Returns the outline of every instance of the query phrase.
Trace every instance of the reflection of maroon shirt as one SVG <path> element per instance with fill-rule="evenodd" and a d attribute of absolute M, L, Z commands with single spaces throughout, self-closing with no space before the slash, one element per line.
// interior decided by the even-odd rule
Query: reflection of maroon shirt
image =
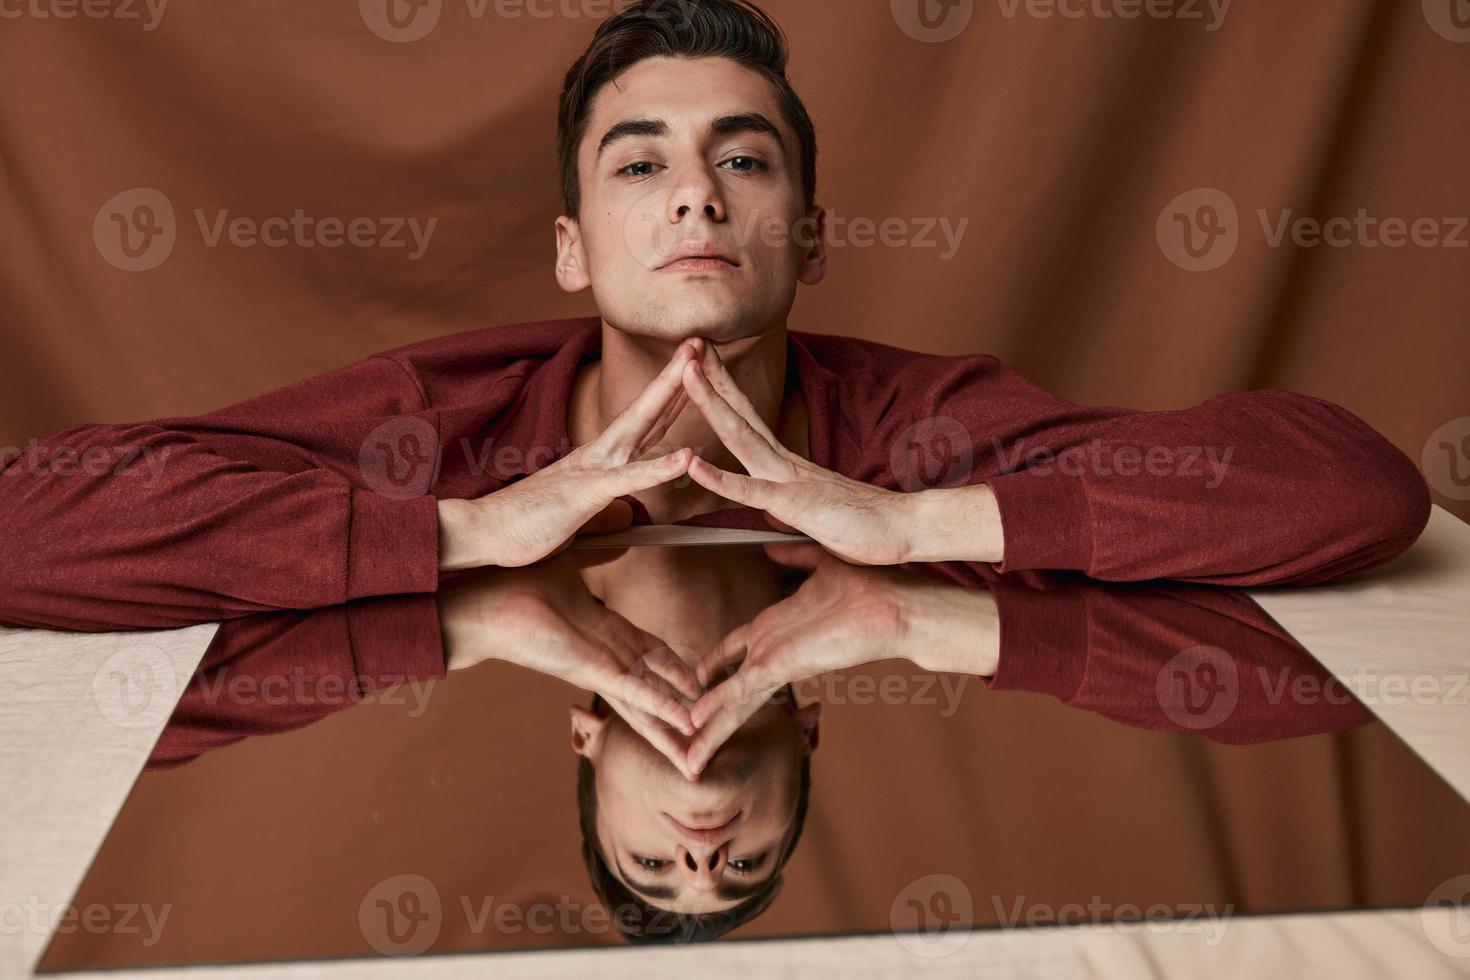
<path fill-rule="evenodd" d="M 1256 742 L 1343 729 L 1372 720 L 1372 716 L 1297 643 L 1240 590 L 1167 585 L 1105 586 L 1072 577 L 1023 573 L 1001 576 L 982 566 L 915 566 L 969 587 L 988 587 L 996 597 L 1000 624 L 999 668 L 985 684 L 996 689 L 1042 693 L 1132 726 L 1157 730 L 1196 732 L 1224 743 Z M 263 614 L 223 623 L 149 759 L 148 769 L 169 768 L 246 737 L 295 730 L 359 701 L 361 695 L 395 683 L 432 680 L 445 674 L 433 595 L 414 595 L 361 601 L 317 611 Z"/>
<path fill-rule="evenodd" d="M 319 608 L 366 597 L 433 592 L 439 583 L 436 498 L 474 498 L 493 491 L 569 450 L 565 410 L 577 367 L 600 353 L 599 320 L 591 318 L 484 329 L 413 344 L 203 416 L 129 425 L 79 425 L 42 439 L 22 457 L 0 459 L 0 619 L 16 625 L 88 630 L 175 627 L 273 610 Z M 1316 398 L 1271 390 L 1216 396 L 1189 410 L 1151 413 L 1068 404 L 985 355 L 940 357 L 847 338 L 792 333 L 788 381 L 799 385 L 809 409 L 811 459 L 848 476 L 891 488 L 988 483 L 997 494 L 1007 546 L 1002 570 L 1069 569 L 1112 580 L 1175 578 L 1235 585 L 1317 582 L 1376 565 L 1406 549 L 1427 522 L 1430 498 L 1422 477 L 1406 457 L 1351 413 Z M 687 522 L 742 527 L 760 518 L 743 508 Z M 1212 473 L 1209 453 L 1229 464 Z"/>
<path fill-rule="evenodd" d="M 1184 586 L 1151 585 L 1110 588 L 1083 582 L 1048 584 L 1045 589 L 991 582 L 999 613 L 1001 654 L 996 675 L 986 681 L 991 688 L 1047 693 L 1072 706 L 1090 710 L 1131 726 L 1156 730 L 1195 732 L 1224 743 L 1251 743 L 1344 729 L 1372 721 L 1374 716 L 1297 642 L 1242 591 Z"/>

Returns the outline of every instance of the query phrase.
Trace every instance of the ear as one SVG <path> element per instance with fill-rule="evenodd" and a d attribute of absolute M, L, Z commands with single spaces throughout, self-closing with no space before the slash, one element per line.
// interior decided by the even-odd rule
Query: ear
<path fill-rule="evenodd" d="M 573 705 L 570 709 L 571 733 L 571 744 L 574 752 L 595 762 L 600 754 L 603 736 L 607 719 L 584 707 Z"/>
<path fill-rule="evenodd" d="M 819 717 L 822 706 L 818 701 L 804 706 L 797 710 L 794 716 L 803 739 L 803 756 L 809 756 L 816 750 L 819 740 Z"/>
<path fill-rule="evenodd" d="M 807 213 L 801 224 L 803 231 L 798 237 L 798 243 L 804 250 L 797 278 L 801 282 L 808 285 L 816 285 L 824 279 L 827 267 L 827 255 L 825 243 L 825 209 L 819 206 L 813 206 Z"/>
<path fill-rule="evenodd" d="M 556 221 L 556 237 L 557 255 L 555 267 L 556 279 L 561 288 L 568 293 L 580 292 L 590 286 L 590 277 L 578 222 L 574 219 L 561 215 Z"/>

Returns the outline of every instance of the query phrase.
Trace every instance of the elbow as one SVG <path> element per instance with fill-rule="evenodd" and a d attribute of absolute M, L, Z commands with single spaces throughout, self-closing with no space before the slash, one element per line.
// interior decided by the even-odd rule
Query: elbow
<path fill-rule="evenodd" d="M 1383 484 L 1382 515 L 1378 525 L 1383 547 L 1389 552 L 1388 558 L 1396 557 L 1414 544 L 1426 527 L 1432 511 L 1432 501 L 1428 484 L 1419 470 L 1405 454 L 1395 449 L 1395 465 L 1387 467 L 1382 477 Z"/>

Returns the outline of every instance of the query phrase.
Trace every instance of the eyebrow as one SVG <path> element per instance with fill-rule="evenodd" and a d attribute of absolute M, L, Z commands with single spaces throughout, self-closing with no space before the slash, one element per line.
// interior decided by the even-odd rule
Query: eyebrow
<path fill-rule="evenodd" d="M 637 879 L 629 875 L 622 866 L 620 856 L 614 853 L 614 863 L 620 877 L 627 886 L 646 899 L 665 900 L 674 899 L 676 892 L 671 886 L 641 884 Z M 739 883 L 723 882 L 716 887 L 715 896 L 722 901 L 741 901 L 749 897 L 770 881 L 769 877 L 752 883 Z"/>
<path fill-rule="evenodd" d="M 785 146 L 778 128 L 763 113 L 751 111 L 724 115 L 711 122 L 709 130 L 711 136 L 727 136 L 745 133 L 767 135 L 773 138 L 784 152 Z M 608 147 L 621 140 L 638 137 L 655 138 L 669 136 L 670 128 L 664 120 L 653 118 L 638 118 L 620 121 L 611 127 L 600 140 L 597 152 L 598 159 Z"/>

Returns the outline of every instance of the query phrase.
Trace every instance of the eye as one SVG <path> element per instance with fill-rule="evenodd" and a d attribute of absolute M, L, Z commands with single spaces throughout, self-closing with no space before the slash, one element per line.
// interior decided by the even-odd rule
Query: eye
<path fill-rule="evenodd" d="M 633 855 L 633 859 L 636 864 L 648 870 L 657 871 L 669 863 L 663 859 L 651 858 Z"/>
<path fill-rule="evenodd" d="M 749 858 L 727 860 L 726 867 L 738 874 L 749 874 L 760 868 L 766 857 L 765 853 L 755 857 Z"/>
<path fill-rule="evenodd" d="M 764 161 L 757 157 L 751 156 L 738 156 L 726 161 L 720 166 L 728 166 L 734 164 L 740 164 L 731 168 L 736 172 L 745 173 L 750 173 L 767 170 L 768 166 Z"/>
<path fill-rule="evenodd" d="M 627 165 L 619 170 L 617 174 L 635 177 L 642 177 L 651 176 L 654 168 L 659 165 L 649 161 L 642 161 Z"/>

